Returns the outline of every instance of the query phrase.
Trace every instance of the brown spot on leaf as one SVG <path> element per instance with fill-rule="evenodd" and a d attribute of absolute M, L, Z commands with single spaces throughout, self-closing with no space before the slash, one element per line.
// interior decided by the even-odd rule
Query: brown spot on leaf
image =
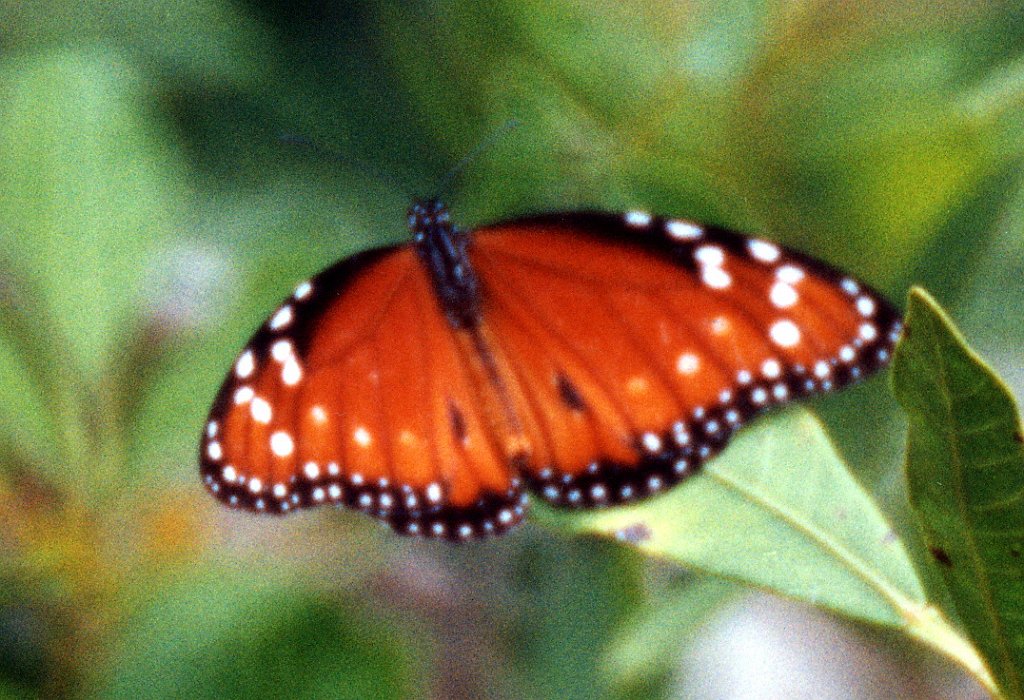
<path fill-rule="evenodd" d="M 1010 550 L 1010 555 L 1015 558 L 1020 558 L 1022 553 L 1020 547 L 1016 545 L 1011 545 Z"/>
<path fill-rule="evenodd" d="M 622 528 L 615 532 L 615 536 L 617 540 L 633 544 L 639 544 L 651 539 L 653 533 L 647 525 L 641 522 L 638 522 Z"/>
<path fill-rule="evenodd" d="M 1018 428 L 1014 433 L 1013 437 L 1015 441 L 1021 444 L 1024 444 L 1024 433 Z"/>
<path fill-rule="evenodd" d="M 934 559 L 943 566 L 952 569 L 953 563 L 948 553 L 943 548 L 935 546 L 930 546 L 929 550 Z"/>

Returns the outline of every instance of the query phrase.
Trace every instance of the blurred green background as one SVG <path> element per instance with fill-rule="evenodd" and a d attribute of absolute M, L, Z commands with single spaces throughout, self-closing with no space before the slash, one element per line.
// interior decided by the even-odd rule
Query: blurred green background
<path fill-rule="evenodd" d="M 449 197 L 456 219 L 466 225 L 549 209 L 639 207 L 763 234 L 848 268 L 901 302 L 910 283 L 927 285 L 1016 392 L 1024 396 L 1024 190 L 1018 170 L 1024 143 L 1024 11 L 1018 3 L 968 0 L 585 3 L 566 1 L 292 3 L 255 0 L 0 2 L 0 698 L 63 697 L 623 698 L 980 697 L 958 671 L 896 636 L 648 560 L 622 546 L 529 524 L 502 540 L 460 547 L 398 538 L 361 516 L 330 510 L 274 521 L 227 512 L 202 491 L 197 477 L 196 444 L 209 402 L 236 352 L 281 296 L 327 263 L 372 245 L 405 240 L 404 212 L 411 196 L 428 194 L 452 165 L 510 117 L 522 124 L 473 162 Z M 907 515 L 901 469 L 902 424 L 884 379 L 813 404 L 861 478 L 909 541 L 918 536 Z M 280 143 L 281 133 L 304 135 L 340 153 L 328 159 Z"/>

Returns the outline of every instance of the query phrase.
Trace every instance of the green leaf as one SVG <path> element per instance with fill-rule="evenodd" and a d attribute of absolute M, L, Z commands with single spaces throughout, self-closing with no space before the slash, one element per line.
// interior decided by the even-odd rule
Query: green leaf
<path fill-rule="evenodd" d="M 601 672 L 604 642 L 638 601 L 642 590 L 641 556 L 603 540 L 555 537 L 547 533 L 526 534 L 527 545 L 516 551 L 508 580 L 513 583 L 513 597 L 504 603 L 513 614 L 505 639 L 517 676 L 513 681 L 516 691 L 496 696 L 525 697 L 537 700 L 579 700 L 608 696 L 606 682 Z"/>
<path fill-rule="evenodd" d="M 27 332 L 19 340 L 21 361 L 30 367 L 53 423 L 58 457 L 49 467 L 65 487 L 111 486 L 123 470 L 122 426 L 118 423 L 121 398 L 137 379 L 126 347 L 143 320 L 145 302 L 166 291 L 144 285 L 146 274 L 167 246 L 171 234 L 181 228 L 178 216 L 187 192 L 185 172 L 169 145 L 169 134 L 156 123 L 140 73 L 118 53 L 105 47 L 48 50 L 11 57 L 0 66 L 0 219 L 3 264 L 10 268 L 13 292 L 28 303 L 5 313 L 0 323 Z"/>
<path fill-rule="evenodd" d="M 227 85 L 254 82 L 269 64 L 259 60 L 257 49 L 266 45 L 269 40 L 251 14 L 232 3 L 221 0 L 198 0 L 176 7 L 171 11 L 165 6 L 140 0 L 122 0 L 116 3 L 87 1 L 55 0 L 45 3 L 22 3 L 17 0 L 0 0 L 0 15 L 9 49 L 31 50 L 48 45 L 68 45 L 72 35 L 75 44 L 100 43 L 116 46 L 135 56 L 137 65 L 144 65 L 149 70 L 162 69 L 173 79 L 193 81 L 211 90 Z"/>
<path fill-rule="evenodd" d="M 897 350 L 894 366 L 894 389 L 910 420 L 906 468 L 911 502 L 919 518 L 926 543 L 950 591 L 960 620 L 984 657 L 1005 697 L 1024 698 L 1024 559 L 1024 438 L 1020 418 L 1009 391 L 986 365 L 970 348 L 935 301 L 921 289 L 911 292 L 907 315 L 907 331 Z"/>
<path fill-rule="evenodd" d="M 819 422 L 805 410 L 795 409 L 756 424 L 738 434 L 728 449 L 705 467 L 704 472 L 662 496 L 630 506 L 594 512 L 555 516 L 550 509 L 534 508 L 541 517 L 575 530 L 616 537 L 650 554 L 668 559 L 685 567 L 755 586 L 851 617 L 900 630 L 924 642 L 978 674 L 984 673 L 969 646 L 929 602 L 902 541 L 835 451 Z"/>
<path fill-rule="evenodd" d="M 924 604 L 925 594 L 903 545 L 870 497 L 858 484 L 834 450 L 818 421 L 806 411 L 797 409 L 760 422 L 739 433 L 726 453 L 709 463 L 702 474 L 661 497 L 631 506 L 570 517 L 575 529 L 594 531 L 634 542 L 640 549 L 674 560 L 690 568 L 754 585 L 859 619 L 897 628 L 906 624 L 907 610 Z"/>
<path fill-rule="evenodd" d="M 95 696 L 107 698 L 168 698 L 217 699 L 269 697 L 309 698 L 414 698 L 415 654 L 391 623 L 363 608 L 315 595 L 295 584 L 270 583 L 236 566 L 223 566 L 194 578 L 188 577 L 153 594 L 147 593 L 146 604 L 128 622 L 111 664 L 100 670 Z"/>
<path fill-rule="evenodd" d="M 709 616 L 743 589 L 720 579 L 702 576 L 697 578 L 687 577 L 683 586 L 677 586 L 654 599 L 654 603 L 641 607 L 633 617 L 622 625 L 606 651 L 603 669 L 615 686 L 636 691 L 636 696 L 649 696 L 651 682 L 659 680 L 665 683 L 678 668 L 682 654 L 702 629 Z"/>
<path fill-rule="evenodd" d="M 15 459 L 7 453 L 7 449 L 16 449 L 18 455 L 37 463 L 52 459 L 54 438 L 51 423 L 38 386 L 14 349 L 13 344 L 0 328 L 0 404 L 5 407 L 0 417 L 0 475 Z"/>
<path fill-rule="evenodd" d="M 53 367 L 53 371 L 84 372 L 87 382 L 97 382 L 125 339 L 140 291 L 141 270 L 153 261 L 155 246 L 177 227 L 175 211 L 184 193 L 177 162 L 168 156 L 167 147 L 148 126 L 151 115 L 142 107 L 147 100 L 131 67 L 112 52 L 102 50 L 51 51 L 7 62 L 0 71 L 0 185 L 0 240 L 19 273 L 31 281 L 41 297 L 43 312 L 53 316 L 58 336 L 51 339 L 52 363 L 68 362 L 72 367 Z M 66 393 L 75 383 L 61 380 L 55 390 Z"/>

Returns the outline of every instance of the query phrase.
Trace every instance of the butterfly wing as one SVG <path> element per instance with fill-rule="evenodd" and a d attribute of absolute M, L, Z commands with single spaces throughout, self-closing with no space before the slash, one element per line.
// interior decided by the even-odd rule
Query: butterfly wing
<path fill-rule="evenodd" d="M 619 216 L 591 212 L 527 218 L 475 231 L 471 258 L 484 286 L 484 315 L 488 342 L 501 365 L 507 368 L 530 448 L 522 463 L 530 488 L 557 505 L 583 507 L 620 502 L 655 493 L 689 475 L 723 447 L 738 427 L 765 408 L 846 385 L 885 364 L 900 330 L 899 314 L 873 290 L 817 260 L 771 243 L 721 229 L 634 213 Z"/>
<path fill-rule="evenodd" d="M 492 435 L 489 419 L 479 407 L 471 357 L 439 311 L 427 274 L 409 248 L 386 248 L 362 253 L 339 263 L 299 286 L 252 338 L 234 364 L 216 398 L 201 441 L 201 474 L 210 492 L 229 505 L 258 512 L 279 513 L 330 502 L 356 508 L 381 519 L 400 532 L 458 539 L 500 532 L 522 520 L 523 498 L 516 478 Z"/>

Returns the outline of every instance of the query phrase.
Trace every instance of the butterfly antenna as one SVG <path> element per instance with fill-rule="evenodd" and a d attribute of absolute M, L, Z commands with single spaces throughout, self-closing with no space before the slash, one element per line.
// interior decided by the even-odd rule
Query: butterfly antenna
<path fill-rule="evenodd" d="M 457 163 L 448 172 L 439 182 L 436 191 L 438 197 L 443 195 L 465 168 L 482 153 L 494 145 L 497 141 L 505 136 L 510 131 L 520 125 L 519 120 L 512 118 L 494 130 L 490 135 L 483 139 Z"/>

